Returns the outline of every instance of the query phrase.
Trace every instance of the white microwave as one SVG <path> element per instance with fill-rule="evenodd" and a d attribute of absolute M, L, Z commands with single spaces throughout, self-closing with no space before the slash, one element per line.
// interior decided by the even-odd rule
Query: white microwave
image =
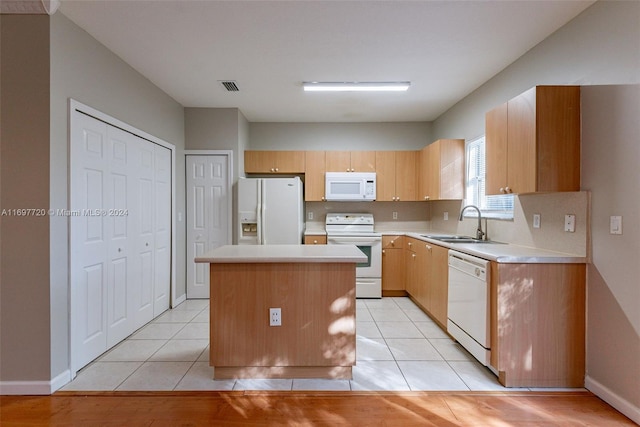
<path fill-rule="evenodd" d="M 376 198 L 376 172 L 326 172 L 325 177 L 325 200 L 330 201 L 374 201 Z"/>

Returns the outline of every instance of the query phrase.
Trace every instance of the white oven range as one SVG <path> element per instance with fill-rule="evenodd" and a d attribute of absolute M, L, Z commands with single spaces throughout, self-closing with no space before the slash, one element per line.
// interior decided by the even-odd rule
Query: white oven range
<path fill-rule="evenodd" d="M 356 245 L 368 258 L 367 263 L 356 264 L 356 298 L 381 298 L 382 243 L 382 234 L 374 232 L 374 219 L 372 214 L 366 213 L 327 213 L 325 224 L 327 235 L 327 244 L 331 245 L 342 244 Z"/>

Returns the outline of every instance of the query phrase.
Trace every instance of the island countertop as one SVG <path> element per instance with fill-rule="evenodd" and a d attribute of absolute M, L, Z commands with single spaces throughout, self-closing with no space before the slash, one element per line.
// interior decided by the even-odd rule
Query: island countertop
<path fill-rule="evenodd" d="M 367 256 L 354 245 L 224 245 L 195 258 L 195 262 L 200 263 L 360 263 L 367 262 Z"/>

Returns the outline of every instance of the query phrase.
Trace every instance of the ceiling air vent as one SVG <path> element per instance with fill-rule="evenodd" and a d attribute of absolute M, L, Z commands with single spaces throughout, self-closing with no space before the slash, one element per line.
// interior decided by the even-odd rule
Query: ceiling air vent
<path fill-rule="evenodd" d="M 235 81 L 220 81 L 220 82 L 225 89 L 230 92 L 237 92 L 240 90 L 239 89 Z"/>

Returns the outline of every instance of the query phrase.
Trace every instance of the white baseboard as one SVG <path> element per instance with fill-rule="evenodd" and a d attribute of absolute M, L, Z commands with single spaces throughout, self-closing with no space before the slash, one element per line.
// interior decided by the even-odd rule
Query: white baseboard
<path fill-rule="evenodd" d="M 586 375 L 585 382 L 585 387 L 590 391 L 636 423 L 640 425 L 640 407 L 636 406 L 622 397 L 618 395 L 610 389 L 597 381 Z"/>
<path fill-rule="evenodd" d="M 0 395 L 49 395 L 53 393 L 69 382 L 70 382 L 70 371 L 66 370 L 50 381 L 0 381 Z"/>

